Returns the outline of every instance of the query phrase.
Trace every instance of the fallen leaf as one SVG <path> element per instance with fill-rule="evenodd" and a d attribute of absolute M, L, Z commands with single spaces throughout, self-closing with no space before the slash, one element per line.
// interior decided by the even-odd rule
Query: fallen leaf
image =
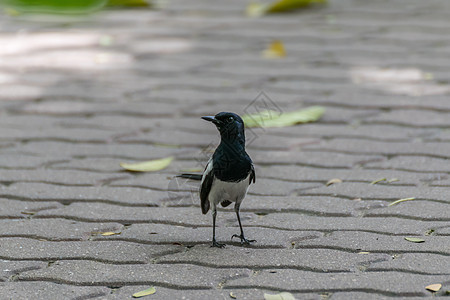
<path fill-rule="evenodd" d="M 20 213 L 28 215 L 32 215 L 36 214 L 36 212 L 28 211 L 23 211 Z"/>
<path fill-rule="evenodd" d="M 278 112 L 270 111 L 263 111 L 259 113 L 253 114 L 249 114 L 242 116 L 242 118 L 246 127 L 260 127 L 264 128 L 275 127 L 283 127 L 292 126 L 296 124 L 316 121 L 324 114 L 325 110 L 322 106 L 313 106 L 305 109 L 279 114 Z"/>
<path fill-rule="evenodd" d="M 326 183 L 326 187 L 327 186 L 337 183 L 342 183 L 342 180 L 338 178 L 335 178 L 330 180 Z"/>
<path fill-rule="evenodd" d="M 236 296 L 231 292 L 230 291 L 229 295 L 231 298 L 236 299 Z"/>
<path fill-rule="evenodd" d="M 154 160 L 138 163 L 120 163 L 120 166 L 125 169 L 129 171 L 139 172 L 143 172 L 158 171 L 166 168 L 173 161 L 174 157 L 168 157 L 166 158 Z"/>
<path fill-rule="evenodd" d="M 365 251 L 362 251 L 358 252 L 358 254 L 370 254 L 370 252 Z"/>
<path fill-rule="evenodd" d="M 389 180 L 388 183 L 396 182 L 400 180 L 397 178 L 393 178 Z"/>
<path fill-rule="evenodd" d="M 106 236 L 117 235 L 121 234 L 121 232 L 105 232 L 101 233 L 102 236 Z"/>
<path fill-rule="evenodd" d="M 403 198 L 390 203 L 388 206 L 392 206 L 402 202 L 407 201 L 415 200 L 415 197 L 411 197 L 409 198 Z"/>
<path fill-rule="evenodd" d="M 411 242 L 417 243 L 421 243 L 425 242 L 425 240 L 421 238 L 409 237 L 405 237 L 404 239 Z"/>
<path fill-rule="evenodd" d="M 246 12 L 248 16 L 253 17 L 258 17 L 270 13 L 276 13 L 292 11 L 298 9 L 307 7 L 315 3 L 325 4 L 328 0 L 281 0 L 268 4 L 256 3 L 252 3 L 247 6 Z"/>
<path fill-rule="evenodd" d="M 286 56 L 286 52 L 284 46 L 282 42 L 278 40 L 275 40 L 269 45 L 267 49 L 262 52 L 263 57 L 268 58 L 279 58 L 284 57 Z"/>
<path fill-rule="evenodd" d="M 281 292 L 283 293 L 275 294 L 270 294 L 264 293 L 264 299 L 267 300 L 295 300 L 294 296 L 290 293 L 288 292 Z"/>
<path fill-rule="evenodd" d="M 432 284 L 425 287 L 425 288 L 430 291 L 435 292 L 439 291 L 441 289 L 442 285 L 443 284 Z"/>
<path fill-rule="evenodd" d="M 384 178 L 379 179 L 375 180 L 370 183 L 372 185 L 374 185 L 382 181 L 386 181 L 388 179 Z"/>
<path fill-rule="evenodd" d="M 133 294 L 132 297 L 134 298 L 138 298 L 153 294 L 157 291 L 156 290 L 154 287 L 151 287 L 147 289 Z"/>

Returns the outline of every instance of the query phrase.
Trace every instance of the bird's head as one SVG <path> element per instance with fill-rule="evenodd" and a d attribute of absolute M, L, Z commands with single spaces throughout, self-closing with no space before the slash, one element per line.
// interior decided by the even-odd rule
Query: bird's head
<path fill-rule="evenodd" d="M 234 113 L 230 112 L 221 112 L 213 116 L 203 116 L 202 119 L 209 121 L 215 124 L 221 135 L 221 138 L 229 141 L 233 141 L 237 139 L 241 142 L 245 144 L 244 122 L 240 116 Z"/>

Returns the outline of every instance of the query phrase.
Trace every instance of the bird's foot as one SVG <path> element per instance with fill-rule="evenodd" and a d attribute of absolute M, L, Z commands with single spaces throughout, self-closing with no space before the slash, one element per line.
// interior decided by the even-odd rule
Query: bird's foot
<path fill-rule="evenodd" d="M 211 247 L 224 248 L 225 246 L 225 244 L 219 243 L 215 240 L 213 240 Z"/>
<path fill-rule="evenodd" d="M 250 243 L 255 242 L 257 241 L 255 240 L 250 240 L 246 239 L 243 235 L 239 235 L 235 234 L 231 237 L 231 241 L 234 237 L 240 238 L 241 240 L 241 245 L 246 244 L 246 245 L 250 245 Z"/>

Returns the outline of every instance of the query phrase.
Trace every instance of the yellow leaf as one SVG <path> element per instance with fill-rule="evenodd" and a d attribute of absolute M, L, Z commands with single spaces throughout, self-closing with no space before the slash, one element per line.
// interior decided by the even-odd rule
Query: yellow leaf
<path fill-rule="evenodd" d="M 421 243 L 425 242 L 425 240 L 420 238 L 410 237 L 405 237 L 404 239 L 411 242 L 417 243 Z"/>
<path fill-rule="evenodd" d="M 129 171 L 139 172 L 143 172 L 158 171 L 166 168 L 173 161 L 174 157 L 168 157 L 166 158 L 154 160 L 138 163 L 120 163 L 120 166 L 125 169 Z"/>
<path fill-rule="evenodd" d="M 327 3 L 327 0 L 280 0 L 274 2 L 270 4 L 252 3 L 247 6 L 246 12 L 247 16 L 252 17 L 259 17 L 265 14 L 271 13 L 275 13 L 286 12 L 310 6 L 311 4 L 318 3 L 323 4 Z"/>
<path fill-rule="evenodd" d="M 268 7 L 269 6 L 264 4 L 258 3 L 250 3 L 247 7 L 246 12 L 247 16 L 252 17 L 257 17 L 261 16 L 265 14 Z"/>
<path fill-rule="evenodd" d="M 365 251 L 362 251 L 358 252 L 358 254 L 370 254 L 370 252 Z"/>
<path fill-rule="evenodd" d="M 326 183 L 326 187 L 327 186 L 337 183 L 342 183 L 342 180 L 338 178 L 335 178 L 330 180 Z"/>
<path fill-rule="evenodd" d="M 315 3 L 325 4 L 328 0 L 281 0 L 271 4 L 267 9 L 266 13 L 272 13 L 285 12 L 303 8 Z"/>
<path fill-rule="evenodd" d="M 300 123 L 304 123 L 316 121 L 324 114 L 325 110 L 322 106 L 313 106 L 308 108 L 291 112 L 279 114 L 279 113 L 272 111 L 263 111 L 259 113 L 254 114 L 250 114 L 242 116 L 242 118 L 246 127 L 261 127 L 265 128 L 274 127 L 285 127 L 294 125 Z"/>
<path fill-rule="evenodd" d="M 231 292 L 230 291 L 229 295 L 231 298 L 236 299 L 237 297 Z"/>
<path fill-rule="evenodd" d="M 267 300 L 295 300 L 294 296 L 290 293 L 286 292 L 281 292 L 283 293 L 275 294 L 270 294 L 264 293 L 264 299 Z"/>
<path fill-rule="evenodd" d="M 433 292 L 436 292 L 440 290 L 442 286 L 442 284 L 432 284 L 425 287 L 428 291 L 429 290 Z"/>
<path fill-rule="evenodd" d="M 408 198 L 403 198 L 390 203 L 388 206 L 392 206 L 399 203 L 406 201 L 416 200 L 415 199 L 415 197 L 412 197 Z"/>
<path fill-rule="evenodd" d="M 100 234 L 103 236 L 108 236 L 115 235 L 119 235 L 121 232 L 116 233 L 118 232 L 105 232 Z"/>
<path fill-rule="evenodd" d="M 156 290 L 154 287 L 151 287 L 147 289 L 133 294 L 132 297 L 134 298 L 138 298 L 153 294 L 157 291 Z"/>
<path fill-rule="evenodd" d="M 379 179 L 375 180 L 370 183 L 372 185 L 376 184 L 382 181 L 386 181 L 388 179 L 384 178 Z"/>
<path fill-rule="evenodd" d="M 267 49 L 263 51 L 263 57 L 268 58 L 279 58 L 284 57 L 286 56 L 286 52 L 284 46 L 282 42 L 278 40 L 276 40 L 272 42 Z"/>

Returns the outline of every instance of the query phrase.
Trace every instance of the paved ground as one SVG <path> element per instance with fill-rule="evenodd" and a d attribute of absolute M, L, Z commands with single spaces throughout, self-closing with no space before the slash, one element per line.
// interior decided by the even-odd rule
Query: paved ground
<path fill-rule="evenodd" d="M 291 14 L 252 19 L 243 15 L 245 4 L 241 1 L 171 0 L 162 11 L 108 11 L 84 21 L 33 21 L 4 16 L 0 19 L 0 299 L 125 299 L 151 285 L 158 291 L 147 299 L 230 299 L 230 292 L 239 299 L 262 299 L 265 292 L 289 291 L 299 299 L 375 299 L 396 297 L 417 298 L 434 296 L 424 286 L 440 282 L 444 287 L 434 295 L 444 296 L 450 289 L 450 175 L 450 1 L 383 1 L 331 0 L 329 6 Z M 183 169 L 200 168 L 209 154 L 207 147 L 219 140 L 215 129 L 198 117 L 222 111 L 255 112 L 264 102 L 251 103 L 263 90 L 282 112 L 318 104 L 327 107 L 321 122 L 287 128 L 249 131 L 249 152 L 256 164 L 257 181 L 241 208 L 247 236 L 259 242 L 248 248 L 229 241 L 232 234 L 239 232 L 232 208 L 218 212 L 218 240 L 229 245 L 224 249 L 210 248 L 211 216 L 201 214 L 197 197 L 188 197 L 193 184 L 170 180 Z M 169 168 L 159 173 L 131 174 L 120 170 L 119 163 L 161 158 L 171 155 L 178 157 Z M 288 57 L 270 60 L 261 57 L 261 53 L 274 38 L 284 42 Z M 406 242 L 405 237 L 421 237 L 424 243 Z M 416 199 L 389 206 L 394 200 L 411 197 Z M 326 186 L 326 181 L 337 177 L 344 182 Z M 388 179 L 372 186 L 370 182 L 382 178 Z M 102 237 L 103 231 L 119 233 Z"/>

